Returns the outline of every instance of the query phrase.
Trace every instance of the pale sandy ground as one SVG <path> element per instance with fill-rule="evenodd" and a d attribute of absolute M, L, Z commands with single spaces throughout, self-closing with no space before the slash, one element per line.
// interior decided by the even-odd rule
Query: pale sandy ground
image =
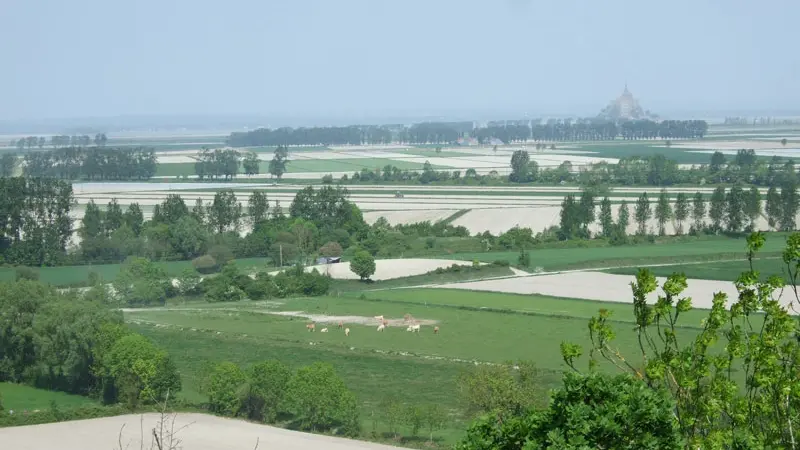
<path fill-rule="evenodd" d="M 792 149 L 788 148 L 775 148 L 773 149 L 762 149 L 756 150 L 756 155 L 765 157 L 778 156 L 784 158 L 797 158 L 800 154 L 800 148 L 796 148 Z M 737 154 L 738 150 L 726 149 L 719 150 L 704 150 L 690 151 L 690 153 L 697 153 L 712 154 L 718 151 L 723 154 L 732 156 Z"/>
<path fill-rule="evenodd" d="M 429 221 L 433 223 L 445 219 L 459 210 L 457 208 L 452 210 L 431 210 L 409 211 L 376 211 L 368 212 L 363 214 L 364 220 L 370 225 L 376 222 L 380 217 L 384 217 L 392 225 L 416 223 L 418 222 Z"/>
<path fill-rule="evenodd" d="M 182 413 L 176 417 L 175 430 L 187 426 L 177 434 L 183 450 L 252 450 L 258 444 L 258 450 L 307 450 L 392 449 L 397 447 L 299 432 L 202 414 Z M 120 444 L 119 434 L 122 428 L 122 449 L 138 450 L 142 441 L 140 419 L 144 420 L 144 448 L 151 448 L 150 430 L 157 425 L 159 418 L 157 414 L 131 415 L 29 426 L 13 427 L 0 429 L 0 448 L 11 450 L 101 450 L 116 449 Z"/>
<path fill-rule="evenodd" d="M 537 294 L 549 296 L 626 303 L 632 303 L 632 293 L 630 283 L 636 279 L 631 275 L 620 275 L 586 271 L 576 271 L 555 274 L 539 275 L 440 285 L 434 287 L 441 288 L 499 292 L 522 294 Z M 739 297 L 733 282 L 709 280 L 689 279 L 687 288 L 682 295 L 691 298 L 694 307 L 711 309 L 714 292 L 723 292 L 727 294 L 729 303 Z M 786 289 L 781 292 L 776 292 L 784 306 L 789 305 L 796 301 L 792 289 Z M 648 303 L 655 303 L 659 294 L 663 294 L 660 288 L 648 297 Z M 661 287 L 667 278 L 658 277 L 658 283 Z"/>
<path fill-rule="evenodd" d="M 379 307 L 376 311 L 376 316 L 369 317 L 361 316 L 338 316 L 319 314 L 312 314 L 301 311 L 264 311 L 268 314 L 295 317 L 301 317 L 320 324 L 337 324 L 341 322 L 344 324 L 354 324 L 370 326 L 371 325 L 377 326 L 381 324 L 375 317 L 381 315 Z M 386 326 L 395 327 L 402 327 L 407 326 L 412 323 L 422 325 L 434 325 L 440 322 L 438 320 L 414 318 L 413 322 L 407 321 L 403 318 L 391 318 L 388 316 L 383 316 L 386 322 Z"/>
<path fill-rule="evenodd" d="M 784 148 L 779 142 L 772 140 L 705 140 L 701 141 L 678 141 L 671 144 L 672 148 L 710 150 L 731 150 L 735 151 L 741 149 L 767 150 L 778 149 L 796 149 L 800 148 L 800 143 L 795 143 L 789 142 Z"/>
<path fill-rule="evenodd" d="M 386 280 L 411 276 L 422 275 L 437 269 L 449 267 L 454 264 L 463 265 L 471 265 L 472 263 L 468 261 L 447 260 L 433 259 L 420 259 L 410 258 L 408 259 L 392 259 L 376 260 L 376 271 L 370 278 L 375 281 Z M 306 271 L 311 271 L 315 269 L 324 274 L 329 274 L 332 278 L 339 279 L 359 279 L 359 277 L 351 271 L 349 262 L 341 262 L 341 263 L 317 265 L 306 267 Z M 279 273 L 279 270 L 271 273 L 273 275 Z"/>

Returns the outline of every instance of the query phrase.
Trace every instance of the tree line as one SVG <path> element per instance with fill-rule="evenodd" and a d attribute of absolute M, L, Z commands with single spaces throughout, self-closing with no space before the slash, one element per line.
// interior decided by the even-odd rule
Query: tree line
<path fill-rule="evenodd" d="M 28 153 L 23 157 L 23 172 L 25 176 L 32 177 L 58 178 L 68 180 L 86 179 L 91 180 L 144 180 L 149 179 L 155 175 L 157 168 L 157 158 L 153 149 L 146 147 L 124 147 L 120 148 L 108 147 L 62 147 L 51 150 Z"/>
<path fill-rule="evenodd" d="M 233 149 L 210 149 L 203 147 L 194 165 L 195 173 L 200 180 L 210 180 L 219 179 L 228 180 L 234 178 L 240 173 L 250 176 L 259 174 L 261 170 L 261 160 L 258 153 L 254 152 L 243 153 Z M 275 149 L 273 158 L 269 163 L 267 171 L 273 176 L 280 179 L 287 169 L 288 157 L 288 150 L 286 146 L 280 145 Z"/>
<path fill-rule="evenodd" d="M 570 194 L 564 198 L 561 207 L 558 235 L 562 240 L 598 237 L 610 239 L 612 243 L 621 244 L 627 242 L 628 224 L 636 224 L 636 234 L 642 236 L 654 233 L 666 235 L 666 225 L 674 223 L 676 234 L 684 234 L 686 224 L 690 234 L 708 233 L 715 234 L 725 232 L 735 234 L 756 229 L 758 219 L 763 216 L 771 229 L 779 231 L 792 231 L 796 229 L 796 216 L 800 208 L 800 199 L 797 183 L 785 183 L 780 188 L 770 187 L 764 200 L 758 188 L 752 186 L 748 191 L 737 185 L 729 189 L 719 185 L 707 199 L 700 191 L 691 196 L 681 191 L 673 200 L 667 191 L 662 189 L 657 198 L 651 199 L 646 192 L 641 194 L 631 206 L 624 199 L 619 206 L 616 222 L 613 218 L 611 201 L 607 195 L 598 202 L 597 191 L 587 188 L 578 196 Z M 591 236 L 590 226 L 598 222 L 601 230 L 596 236 Z M 652 218 L 657 222 L 657 230 L 648 230 L 648 223 Z"/>
<path fill-rule="evenodd" d="M 567 118 L 539 123 L 517 123 L 500 126 L 477 127 L 471 122 L 460 123 L 427 122 L 404 126 L 358 126 L 336 127 L 285 128 L 271 129 L 263 128 L 247 132 L 234 132 L 228 137 L 227 144 L 233 147 L 290 145 L 299 146 L 386 144 L 393 142 L 413 144 L 435 144 L 456 143 L 460 138 L 471 136 L 483 144 L 494 138 L 507 143 L 529 141 L 552 141 L 613 140 L 619 138 L 629 140 L 652 139 L 703 139 L 709 126 L 705 121 L 693 120 L 667 120 L 659 122 L 644 120 L 617 122 L 589 119 L 573 121 Z"/>
<path fill-rule="evenodd" d="M 93 142 L 95 146 L 101 147 L 106 145 L 108 139 L 105 133 L 98 133 L 93 138 L 88 135 L 57 135 L 51 136 L 49 140 L 45 137 L 41 136 L 29 136 L 9 141 L 8 146 L 15 147 L 20 150 L 29 149 L 36 147 L 40 149 L 49 144 L 52 148 L 69 147 L 89 147 Z"/>

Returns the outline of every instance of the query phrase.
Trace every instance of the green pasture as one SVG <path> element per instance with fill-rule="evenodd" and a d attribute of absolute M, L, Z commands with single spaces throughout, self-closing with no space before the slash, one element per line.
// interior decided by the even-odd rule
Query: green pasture
<path fill-rule="evenodd" d="M 674 273 L 685 273 L 692 278 L 714 280 L 735 281 L 741 273 L 751 270 L 748 261 L 744 260 L 736 261 L 717 261 L 698 264 L 685 264 L 651 267 L 647 268 L 657 276 L 666 277 Z M 762 277 L 767 277 L 772 275 L 787 276 L 786 266 L 779 256 L 756 259 L 753 265 L 754 269 L 759 272 Z M 604 272 L 618 274 L 631 275 L 637 273 L 638 269 L 632 267 L 604 270 Z"/>
<path fill-rule="evenodd" d="M 88 282 L 89 272 L 95 272 L 106 282 L 114 281 L 123 264 L 99 264 L 94 265 L 47 267 L 38 268 L 40 281 L 57 286 L 79 285 Z M 186 269 L 192 267 L 191 261 L 169 261 L 156 263 L 163 268 L 168 275 L 176 276 Z M 243 268 L 264 268 L 270 267 L 270 258 L 249 258 L 236 260 L 237 264 Z M 16 271 L 14 267 L 1 267 L 0 272 L 0 281 L 9 281 L 14 279 Z"/>
<path fill-rule="evenodd" d="M 671 240 L 661 243 L 618 246 L 530 249 L 531 267 L 541 267 L 546 271 L 586 268 L 596 268 L 635 265 L 677 263 L 687 261 L 712 261 L 724 259 L 742 259 L 746 257 L 745 240 L 718 236 L 710 236 L 704 239 L 688 238 L 684 240 Z M 519 256 L 519 251 L 501 251 L 495 252 L 458 253 L 441 256 L 454 259 L 469 260 L 477 259 L 486 262 L 501 260 L 516 264 Z M 761 252 L 764 256 L 781 251 L 785 244 L 785 233 L 769 233 L 766 243 Z"/>
<path fill-rule="evenodd" d="M 22 414 L 26 409 L 27 411 L 49 409 L 54 401 L 60 408 L 66 408 L 94 405 L 98 403 L 87 397 L 40 389 L 35 388 L 28 386 L 5 382 L 0 382 L 0 396 L 3 406 L 6 411 L 13 410 L 17 413 Z"/>
<path fill-rule="evenodd" d="M 359 172 L 365 168 L 372 171 L 391 165 L 404 170 L 422 170 L 424 166 L 424 158 L 417 162 L 402 161 L 385 158 L 360 158 L 338 159 L 301 159 L 289 160 L 286 166 L 288 173 L 315 172 L 322 174 L 332 172 Z M 156 176 L 172 176 L 195 175 L 195 163 L 179 163 L 157 164 Z M 261 174 L 269 174 L 269 161 L 261 161 L 259 168 Z M 448 169 L 450 167 L 432 166 L 436 169 Z M 241 167 L 239 173 L 244 173 Z"/>

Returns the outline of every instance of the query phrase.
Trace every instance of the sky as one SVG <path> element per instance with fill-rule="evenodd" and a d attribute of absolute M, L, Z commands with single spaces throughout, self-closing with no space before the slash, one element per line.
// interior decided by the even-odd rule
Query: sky
<path fill-rule="evenodd" d="M 666 2 L 627 0 L 0 0 L 3 22 L 0 31 L 0 120 L 182 114 L 207 115 L 251 114 L 278 117 L 364 117 L 403 114 L 489 114 L 499 118 L 516 118 L 523 114 L 595 114 L 627 86 L 645 108 L 654 112 L 800 109 L 800 26 L 800 2 L 793 0 L 673 0 Z"/>

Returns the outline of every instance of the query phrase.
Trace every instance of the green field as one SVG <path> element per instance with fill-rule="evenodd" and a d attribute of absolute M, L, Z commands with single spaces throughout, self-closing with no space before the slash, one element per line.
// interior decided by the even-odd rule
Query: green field
<path fill-rule="evenodd" d="M 141 310 L 125 315 L 137 331 L 146 335 L 170 352 L 180 370 L 184 387 L 181 397 L 195 402 L 205 400 L 199 386 L 210 364 L 228 360 L 245 366 L 267 359 L 277 359 L 294 368 L 320 361 L 331 363 L 358 397 L 362 418 L 367 418 L 386 395 L 395 395 L 419 404 L 438 403 L 450 411 L 452 423 L 441 436 L 449 443 L 461 436 L 470 418 L 465 416 L 456 383 L 457 377 L 474 365 L 472 361 L 500 363 L 510 360 L 532 360 L 543 370 L 542 385 L 548 389 L 558 385 L 564 367 L 558 345 L 565 340 L 588 346 L 587 321 L 600 307 L 614 310 L 614 318 L 626 321 L 617 325 L 617 344 L 622 352 L 635 358 L 637 346 L 631 323 L 632 313 L 627 305 L 544 297 L 434 289 L 398 289 L 394 290 L 346 294 L 336 297 L 286 299 L 275 302 L 246 302 L 224 305 L 188 305 L 176 310 Z M 439 321 L 440 335 L 433 335 L 432 326 L 423 326 L 420 334 L 408 333 L 403 327 L 391 327 L 383 333 L 375 332 L 375 324 L 347 323 L 352 332 L 348 338 L 331 323 L 331 333 L 308 333 L 305 328 L 306 319 L 268 314 L 276 311 L 296 311 L 333 316 L 360 316 L 371 319 L 374 315 L 384 315 L 389 319 L 401 319 L 407 312 L 416 318 Z M 698 311 L 685 315 L 685 323 L 699 327 L 703 313 Z M 699 328 L 684 328 L 682 336 L 693 336 Z M 586 358 L 580 364 L 585 367 Z"/>
<path fill-rule="evenodd" d="M 38 268 L 40 281 L 58 286 L 75 285 L 86 283 L 90 272 L 96 272 L 104 281 L 109 282 L 114 281 L 123 264 L 103 264 L 99 265 L 67 266 Z M 191 261 L 171 261 L 156 263 L 163 268 L 168 275 L 176 276 L 186 269 L 192 267 Z M 271 267 L 269 258 L 249 258 L 236 260 L 238 265 L 242 268 L 266 268 Z M 6 281 L 13 280 L 16 272 L 14 268 L 4 267 L 0 269 L 0 281 Z"/>
<path fill-rule="evenodd" d="M 26 410 L 30 411 L 37 410 L 50 409 L 51 402 L 55 402 L 60 408 L 68 408 L 98 404 L 90 398 L 76 395 L 72 395 L 60 392 L 44 390 L 22 385 L 4 382 L 0 382 L 0 398 L 2 398 L 2 403 L 6 411 L 13 410 L 17 413 L 21 413 Z"/>
<path fill-rule="evenodd" d="M 740 274 L 749 270 L 749 263 L 745 260 L 737 261 L 719 261 L 700 264 L 683 264 L 654 267 L 648 269 L 657 276 L 666 277 L 674 273 L 684 273 L 689 275 L 693 278 L 714 280 L 735 281 Z M 762 258 L 754 261 L 754 268 L 764 277 L 779 275 L 786 278 L 786 267 L 780 257 L 775 256 L 768 258 Z M 603 271 L 609 273 L 631 275 L 636 274 L 637 268 L 618 268 Z"/>
<path fill-rule="evenodd" d="M 546 271 L 586 268 L 600 268 L 614 266 L 661 264 L 685 261 L 697 261 L 746 258 L 745 243 L 744 239 L 736 239 L 720 236 L 709 236 L 701 239 L 688 237 L 684 241 L 674 239 L 663 243 L 616 246 L 533 249 L 529 250 L 532 267 L 541 267 Z M 476 259 L 487 262 L 501 260 L 516 264 L 519 254 L 518 250 L 498 252 L 461 253 L 445 256 L 453 259 L 468 260 Z M 778 252 L 782 250 L 785 243 L 785 233 L 769 233 L 765 246 L 761 251 L 762 255 Z"/>
<path fill-rule="evenodd" d="M 322 174 L 330 172 L 359 172 L 365 168 L 369 170 L 381 169 L 388 164 L 404 170 L 422 170 L 424 163 L 422 159 L 418 162 L 409 162 L 383 158 L 349 158 L 347 159 L 299 159 L 289 161 L 286 166 L 288 173 L 315 172 Z M 192 175 L 196 174 L 194 163 L 171 163 L 169 164 L 158 164 L 155 176 L 175 176 Z M 260 173 L 264 174 L 268 173 L 269 161 L 261 161 L 260 168 Z M 432 166 L 436 169 L 446 169 L 448 167 Z M 244 173 L 242 168 L 239 173 Z"/>

